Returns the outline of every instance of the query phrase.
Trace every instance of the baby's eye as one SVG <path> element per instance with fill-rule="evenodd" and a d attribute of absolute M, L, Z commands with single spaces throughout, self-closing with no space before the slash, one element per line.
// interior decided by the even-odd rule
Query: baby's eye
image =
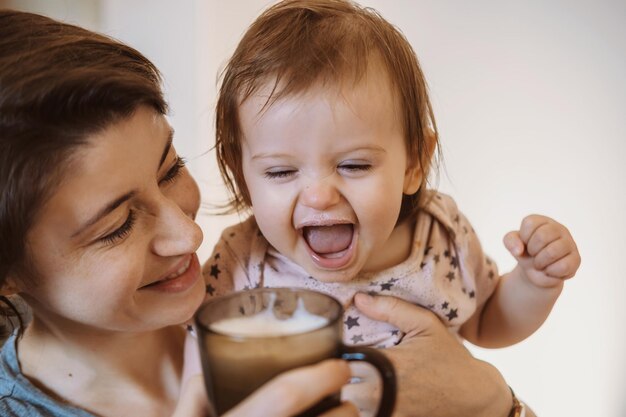
<path fill-rule="evenodd" d="M 368 171 L 372 169 L 372 165 L 367 163 L 344 163 L 340 165 L 339 164 L 338 169 L 349 172 L 357 173 L 358 172 L 363 172 Z"/>
<path fill-rule="evenodd" d="M 266 171 L 264 174 L 265 177 L 271 179 L 283 179 L 291 176 L 295 174 L 297 170 L 289 169 L 278 169 L 274 170 Z"/>

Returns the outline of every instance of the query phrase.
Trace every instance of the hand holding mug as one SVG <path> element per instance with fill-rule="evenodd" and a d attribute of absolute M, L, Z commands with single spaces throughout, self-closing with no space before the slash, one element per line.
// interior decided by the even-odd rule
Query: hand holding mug
<path fill-rule="evenodd" d="M 342 324 L 343 308 L 336 300 L 327 295 L 307 290 L 282 288 L 265 288 L 235 293 L 209 301 L 196 313 L 195 320 L 207 392 L 219 416 L 239 404 L 264 384 L 276 376 L 292 369 L 314 364 L 330 358 L 341 358 L 351 361 L 367 361 L 377 369 L 382 379 L 382 393 L 378 416 L 391 416 L 395 402 L 395 374 L 391 364 L 378 350 L 360 347 L 349 347 L 342 344 Z M 325 399 L 297 416 L 316 416 L 339 405 L 339 392 L 334 392 Z M 283 407 L 277 403 L 293 401 L 288 398 L 276 399 L 275 407 Z M 319 380 L 310 380 L 309 385 L 320 384 Z M 322 319 L 317 325 L 313 322 Z M 288 327 L 293 330 L 284 332 Z M 312 323 L 313 327 L 306 329 Z"/>
<path fill-rule="evenodd" d="M 356 306 L 361 312 L 374 319 L 391 323 L 404 332 L 405 336 L 399 345 L 382 350 L 396 366 L 399 388 L 395 417 L 452 417 L 463 416 L 486 417 L 507 416 L 513 404 L 511 392 L 502 376 L 497 369 L 488 363 L 474 358 L 468 350 L 454 338 L 437 317 L 431 311 L 394 297 L 357 294 L 355 301 Z M 534 416 L 531 410 L 527 409 L 527 417 Z"/>

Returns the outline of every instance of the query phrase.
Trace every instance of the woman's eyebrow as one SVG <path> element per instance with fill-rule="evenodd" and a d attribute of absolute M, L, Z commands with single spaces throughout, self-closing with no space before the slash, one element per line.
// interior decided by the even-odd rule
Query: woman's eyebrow
<path fill-rule="evenodd" d="M 138 191 L 134 190 L 128 192 L 112 201 L 103 208 L 75 232 L 70 236 L 73 238 L 81 234 L 86 229 L 110 213 L 126 201 L 134 197 Z M 172 146 L 174 133 L 174 129 L 170 127 L 167 140 L 159 162 L 159 168 L 162 166 Z"/>
<path fill-rule="evenodd" d="M 170 127 L 167 140 L 158 166 L 160 168 L 163 164 L 166 159 L 167 156 L 172 145 L 174 133 L 174 129 Z"/>

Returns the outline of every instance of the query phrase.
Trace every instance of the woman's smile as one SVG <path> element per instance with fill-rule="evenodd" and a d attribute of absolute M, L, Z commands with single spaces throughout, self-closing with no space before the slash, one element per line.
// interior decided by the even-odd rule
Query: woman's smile
<path fill-rule="evenodd" d="M 140 287 L 139 290 L 145 290 L 158 291 L 170 293 L 184 292 L 193 286 L 201 277 L 199 261 L 196 254 L 192 254 L 186 256 L 175 271 L 167 275 L 165 278 L 159 279 L 149 284 Z"/>

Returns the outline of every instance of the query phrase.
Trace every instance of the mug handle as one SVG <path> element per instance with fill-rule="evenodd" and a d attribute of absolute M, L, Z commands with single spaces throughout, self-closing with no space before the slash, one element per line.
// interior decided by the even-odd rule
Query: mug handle
<path fill-rule="evenodd" d="M 382 389 L 382 393 L 376 417 L 391 417 L 395 406 L 396 396 L 396 376 L 394 368 L 392 364 L 386 356 L 374 348 L 341 345 L 340 353 L 340 357 L 345 360 L 350 361 L 362 361 L 367 362 L 376 368 L 381 377 Z"/>

